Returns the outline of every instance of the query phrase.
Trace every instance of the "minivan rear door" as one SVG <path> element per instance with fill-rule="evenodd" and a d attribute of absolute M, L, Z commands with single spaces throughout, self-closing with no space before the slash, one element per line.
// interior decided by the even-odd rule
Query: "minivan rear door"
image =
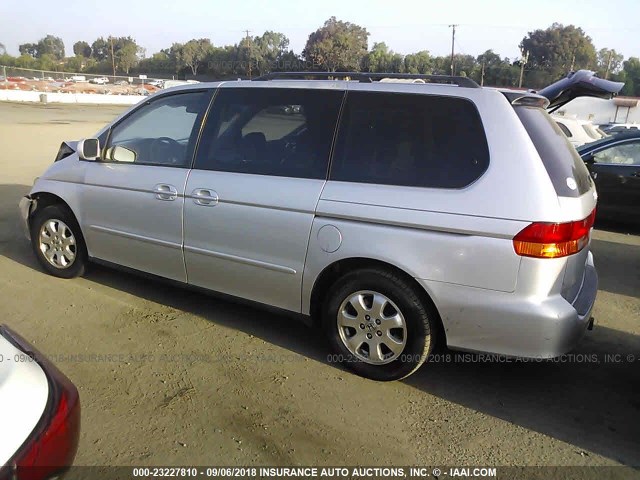
<path fill-rule="evenodd" d="M 596 206 L 597 196 L 594 183 L 587 168 L 575 149 L 553 119 L 543 108 L 524 105 L 515 105 L 514 109 L 528 133 L 541 159 L 558 196 L 560 208 L 560 218 L 552 219 L 530 219 L 534 221 L 551 221 L 561 223 L 586 219 L 592 212 Z M 572 302 L 575 298 L 583 281 L 589 250 L 588 246 L 577 253 L 568 257 L 562 288 L 562 293 L 565 298 Z"/>
<path fill-rule="evenodd" d="M 344 92 L 338 89 L 280 88 L 269 87 L 248 88 L 236 83 L 228 83 L 219 88 L 204 128 L 195 163 L 187 182 L 184 212 L 184 254 L 189 284 L 297 312 L 301 310 L 301 285 L 310 232 L 319 198 L 326 181 L 330 149 Z"/>

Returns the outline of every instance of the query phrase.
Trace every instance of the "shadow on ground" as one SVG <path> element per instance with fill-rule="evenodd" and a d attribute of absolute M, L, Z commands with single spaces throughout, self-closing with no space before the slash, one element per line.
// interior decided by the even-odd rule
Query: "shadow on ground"
<path fill-rule="evenodd" d="M 574 445 L 577 451 L 591 451 L 628 465 L 640 466 L 640 336 L 605 327 L 596 327 L 582 342 L 572 356 L 549 362 L 491 362 L 451 352 L 449 361 L 435 362 L 421 369 L 404 382 L 430 394 Z M 319 332 L 282 315 L 271 313 L 249 306 L 237 304 L 156 281 L 144 279 L 101 266 L 93 266 L 87 276 L 87 280 L 203 317 L 208 320 L 258 337 L 266 341 L 321 362 L 327 362 L 327 348 Z M 596 254 L 602 290 L 637 297 L 640 287 L 638 272 L 639 247 L 610 241 L 594 240 L 593 247 Z M 38 269 L 26 241 L 15 230 L 18 225 L 17 200 L 28 191 L 28 186 L 0 185 L 0 254 L 28 267 Z"/>

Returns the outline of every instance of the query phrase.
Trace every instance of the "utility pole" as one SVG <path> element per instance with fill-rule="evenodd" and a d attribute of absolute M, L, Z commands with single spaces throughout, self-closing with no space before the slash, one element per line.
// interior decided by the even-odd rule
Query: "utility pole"
<path fill-rule="evenodd" d="M 612 50 L 609 51 L 607 66 L 604 78 L 605 80 L 606 78 L 607 80 L 610 69 L 612 60 Z"/>
<path fill-rule="evenodd" d="M 455 35 L 457 24 L 452 24 L 448 26 L 453 29 L 452 30 L 452 36 L 451 57 L 451 76 L 455 75 L 454 62 L 454 53 Z"/>
<path fill-rule="evenodd" d="M 485 85 L 484 84 L 485 67 L 485 63 L 484 56 L 482 62 L 481 79 L 481 86 Z"/>
<path fill-rule="evenodd" d="M 116 74 L 115 62 L 114 53 L 113 38 L 111 35 L 109 38 L 110 42 L 111 52 L 112 64 L 113 74 L 114 78 Z"/>
<path fill-rule="evenodd" d="M 248 64 L 248 76 L 250 80 L 252 78 L 251 59 L 251 40 L 249 34 L 252 31 L 248 30 L 243 31 L 246 33 L 246 37 L 248 52 L 249 59 Z"/>
<path fill-rule="evenodd" d="M 574 71 L 575 61 L 575 50 L 572 56 L 572 59 L 570 68 L 569 72 L 573 72 Z"/>
<path fill-rule="evenodd" d="M 529 55 L 529 51 L 528 50 L 524 52 L 522 52 L 521 63 L 519 80 L 519 84 L 518 87 L 520 88 L 522 87 L 523 79 L 524 68 L 528 60 Z"/>

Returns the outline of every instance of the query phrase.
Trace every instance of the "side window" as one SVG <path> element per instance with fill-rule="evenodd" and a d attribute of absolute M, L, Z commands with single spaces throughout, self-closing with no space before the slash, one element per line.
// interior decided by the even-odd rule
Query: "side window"
<path fill-rule="evenodd" d="M 159 98 L 135 111 L 112 129 L 104 155 L 106 161 L 181 167 L 190 166 L 195 140 L 203 113 L 207 107 L 210 93 L 201 91 L 171 95 Z"/>
<path fill-rule="evenodd" d="M 412 94 L 397 94 L 370 92 L 349 92 L 343 115 L 330 176 L 331 180 L 405 186 L 445 188 L 462 188 L 472 183 L 487 170 L 489 162 L 489 151 L 483 127 L 475 105 L 466 99 Z"/>
<path fill-rule="evenodd" d="M 342 91 L 312 89 L 240 88 L 224 88 L 219 90 L 206 123 L 194 168 L 209 170 L 289 177 L 326 179 L 329 155 L 343 95 Z"/>
<path fill-rule="evenodd" d="M 559 122 L 556 122 L 556 123 L 562 132 L 569 138 L 573 137 L 572 136 L 572 134 L 570 130 L 563 124 Z"/>
<path fill-rule="evenodd" d="M 594 161 L 597 163 L 602 163 L 628 165 L 640 165 L 640 142 L 634 142 L 615 146 L 600 151 L 594 154 Z"/>

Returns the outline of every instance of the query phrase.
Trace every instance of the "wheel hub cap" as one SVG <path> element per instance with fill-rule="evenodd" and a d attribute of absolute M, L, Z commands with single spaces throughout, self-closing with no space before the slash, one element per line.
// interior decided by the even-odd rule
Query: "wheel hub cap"
<path fill-rule="evenodd" d="M 58 219 L 49 219 L 43 223 L 39 233 L 39 248 L 47 262 L 56 268 L 63 269 L 69 268 L 74 263 L 76 256 L 76 240 L 74 235 L 70 228 L 65 223 Z"/>
<path fill-rule="evenodd" d="M 350 353 L 366 363 L 375 364 L 384 364 L 394 361 L 402 352 L 406 345 L 407 334 L 405 318 L 397 306 L 389 298 L 382 294 L 374 291 L 358 291 L 347 297 L 340 306 L 337 317 L 337 325 L 341 340 Z"/>

